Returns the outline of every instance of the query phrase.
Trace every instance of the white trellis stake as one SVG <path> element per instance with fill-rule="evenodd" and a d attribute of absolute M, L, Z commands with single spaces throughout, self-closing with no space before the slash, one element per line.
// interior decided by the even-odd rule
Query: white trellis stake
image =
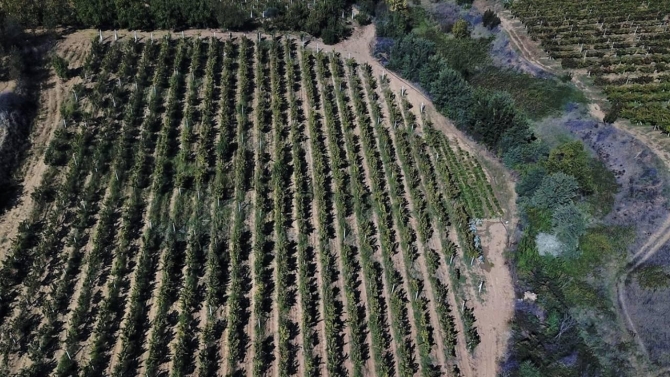
<path fill-rule="evenodd" d="M 481 293 L 482 288 L 484 283 L 485 282 L 481 281 L 479 287 L 479 293 Z"/>
<path fill-rule="evenodd" d="M 102 32 L 103 31 L 99 30 L 99 41 L 102 42 L 103 42 L 103 37 Z"/>
<path fill-rule="evenodd" d="M 116 30 L 114 32 L 114 40 L 117 41 L 118 39 L 118 34 Z"/>
<path fill-rule="evenodd" d="M 137 35 L 137 33 L 135 30 L 134 33 L 134 40 L 136 43 L 138 39 Z"/>

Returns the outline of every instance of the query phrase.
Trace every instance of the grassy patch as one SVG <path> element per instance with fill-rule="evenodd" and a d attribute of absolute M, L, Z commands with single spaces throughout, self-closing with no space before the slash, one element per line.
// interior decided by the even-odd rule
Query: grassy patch
<path fill-rule="evenodd" d="M 530 75 L 496 67 L 489 66 L 475 74 L 469 80 L 472 85 L 479 88 L 490 90 L 507 91 L 514 99 L 516 105 L 532 119 L 540 119 L 565 108 L 566 103 L 575 102 L 583 103 L 587 101 L 582 93 L 568 84 L 552 79 L 537 78 Z"/>

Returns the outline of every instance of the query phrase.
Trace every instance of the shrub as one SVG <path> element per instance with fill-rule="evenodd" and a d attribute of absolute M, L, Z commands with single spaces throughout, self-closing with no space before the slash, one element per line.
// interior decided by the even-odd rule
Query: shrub
<path fill-rule="evenodd" d="M 459 20 L 455 22 L 452 28 L 452 32 L 454 36 L 455 37 L 461 39 L 469 38 L 470 37 L 470 33 L 469 26 L 467 21 L 463 19 L 459 19 Z"/>
<path fill-rule="evenodd" d="M 662 266 L 658 265 L 654 265 L 650 266 L 646 266 L 641 269 L 637 273 L 637 279 L 640 286 L 644 288 L 653 290 L 666 288 L 670 286 L 670 274 L 665 272 Z"/>
<path fill-rule="evenodd" d="M 552 224 L 554 228 L 554 232 L 559 241 L 565 246 L 563 252 L 569 256 L 574 256 L 579 244 L 579 239 L 584 233 L 586 228 L 586 224 L 583 216 L 577 207 L 572 203 L 555 208 L 552 218 Z"/>
<path fill-rule="evenodd" d="M 68 68 L 69 62 L 65 59 L 55 54 L 51 57 L 51 65 L 54 69 L 57 76 L 62 79 L 67 79 L 69 74 Z"/>
<path fill-rule="evenodd" d="M 359 12 L 359 13 L 355 15 L 354 19 L 359 26 L 365 26 L 371 23 L 371 18 L 367 13 L 363 12 Z"/>

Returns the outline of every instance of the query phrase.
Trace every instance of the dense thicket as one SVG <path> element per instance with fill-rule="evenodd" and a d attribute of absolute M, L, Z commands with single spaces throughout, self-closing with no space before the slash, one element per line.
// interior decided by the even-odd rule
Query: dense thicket
<path fill-rule="evenodd" d="M 29 27 L 43 26 L 47 27 L 66 26 L 103 29 L 120 28 L 148 30 L 152 29 L 217 28 L 236 30 L 257 28 L 302 31 L 318 37 L 322 37 L 326 43 L 334 43 L 346 35 L 345 21 L 350 20 L 350 6 L 352 2 L 348 0 L 293 1 L 271 0 L 260 3 L 256 1 L 220 0 L 194 0 L 188 1 L 166 0 L 71 0 L 52 0 L 41 2 L 17 0 L 2 0 L 0 8 L 5 9 L 7 14 L 24 26 Z"/>

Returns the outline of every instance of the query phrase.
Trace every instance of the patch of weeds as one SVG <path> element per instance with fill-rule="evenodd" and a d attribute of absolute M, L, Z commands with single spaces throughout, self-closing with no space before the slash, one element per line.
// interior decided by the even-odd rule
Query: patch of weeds
<path fill-rule="evenodd" d="M 532 119 L 540 119 L 558 111 L 563 110 L 568 103 L 586 103 L 585 95 L 567 83 L 554 79 L 547 79 L 537 78 L 525 73 L 490 66 L 471 77 L 468 81 L 475 87 L 491 90 L 506 91 L 513 97 L 517 106 L 521 109 Z"/>

